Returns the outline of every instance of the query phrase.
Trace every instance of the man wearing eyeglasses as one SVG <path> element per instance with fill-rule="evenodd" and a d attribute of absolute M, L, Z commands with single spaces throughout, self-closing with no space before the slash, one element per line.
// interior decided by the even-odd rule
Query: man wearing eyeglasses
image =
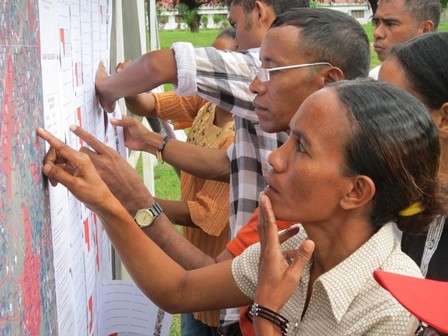
<path fill-rule="evenodd" d="M 280 146 L 286 137 L 286 131 L 292 116 L 306 97 L 329 83 L 340 80 L 367 76 L 370 62 L 370 46 L 364 31 L 357 21 L 345 14 L 328 9 L 315 9 L 302 8 L 289 11 L 278 17 L 264 39 L 260 50 L 251 50 L 239 53 L 223 52 L 210 48 L 196 48 L 184 43 L 173 45 L 173 49 L 151 52 L 142 56 L 121 72 L 109 77 L 100 67 L 96 80 L 96 87 L 101 104 L 106 111 L 113 111 L 116 99 L 150 90 L 161 84 L 169 82 L 177 85 L 177 92 L 184 95 L 197 94 L 235 114 L 236 139 L 231 156 L 232 177 L 231 182 L 233 187 L 238 186 L 239 193 L 233 193 L 231 220 L 234 214 L 243 219 L 239 224 L 233 220 L 235 233 L 246 222 L 257 205 L 258 194 L 266 186 L 263 173 L 269 169 L 266 159 L 270 152 Z M 171 256 L 187 269 L 197 268 L 216 261 L 200 254 L 182 241 L 180 236 L 174 238 L 171 224 L 160 217 L 145 232 Z M 133 216 L 139 208 L 147 208 L 154 202 L 146 190 L 133 179 L 120 178 L 110 165 L 94 154 L 89 153 L 96 166 L 101 165 L 100 173 L 112 191 Z M 221 170 L 224 161 L 210 154 L 200 157 L 189 152 L 187 156 L 194 156 L 203 172 L 195 171 L 206 178 L 212 178 L 211 173 L 217 164 Z M 218 260 L 232 258 L 248 245 L 252 244 L 242 237 L 243 244 L 223 252 Z M 164 148 L 164 157 L 181 153 L 181 144 L 170 140 Z M 117 120 L 116 125 L 127 126 Z M 258 239 L 251 235 L 249 240 Z"/>

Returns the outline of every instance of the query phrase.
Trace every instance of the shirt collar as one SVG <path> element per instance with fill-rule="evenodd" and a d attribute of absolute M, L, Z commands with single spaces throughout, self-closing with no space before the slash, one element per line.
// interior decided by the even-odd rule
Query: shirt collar
<path fill-rule="evenodd" d="M 346 259 L 328 272 L 319 277 L 314 285 L 321 285 L 327 293 L 335 319 L 340 322 L 350 305 L 367 281 L 373 279 L 373 271 L 381 267 L 382 264 L 392 252 L 394 246 L 393 223 L 387 223 L 362 246 Z"/>

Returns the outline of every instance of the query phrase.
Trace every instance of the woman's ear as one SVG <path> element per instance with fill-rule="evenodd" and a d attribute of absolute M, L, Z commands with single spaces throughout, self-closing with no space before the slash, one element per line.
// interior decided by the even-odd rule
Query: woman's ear
<path fill-rule="evenodd" d="M 368 177 L 364 175 L 357 175 L 352 178 L 352 188 L 344 196 L 340 201 L 340 205 L 343 209 L 347 210 L 358 209 L 370 202 L 373 198 L 375 194 L 376 190 L 374 182 Z"/>
<path fill-rule="evenodd" d="M 431 111 L 431 115 L 435 124 L 437 128 L 438 132 L 440 138 L 445 140 L 448 139 L 448 102 L 445 102 L 439 109 Z"/>

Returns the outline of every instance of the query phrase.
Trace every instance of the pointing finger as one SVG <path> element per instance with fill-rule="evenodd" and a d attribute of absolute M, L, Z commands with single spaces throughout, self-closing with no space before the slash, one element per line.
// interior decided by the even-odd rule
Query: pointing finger
<path fill-rule="evenodd" d="M 80 127 L 79 127 L 75 125 L 70 125 L 70 130 L 77 136 L 85 142 L 99 154 L 104 153 L 107 149 L 106 145 L 99 140 L 94 136 Z"/>

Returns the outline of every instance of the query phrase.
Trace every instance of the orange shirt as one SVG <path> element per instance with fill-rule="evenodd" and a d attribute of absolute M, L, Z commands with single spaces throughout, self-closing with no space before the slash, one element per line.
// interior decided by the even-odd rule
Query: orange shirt
<path fill-rule="evenodd" d="M 183 227 L 183 236 L 210 257 L 216 258 L 222 251 L 229 240 L 230 232 L 229 223 L 229 200 L 230 192 L 228 183 L 205 179 L 181 172 L 181 197 L 187 204 L 191 219 L 198 228 Z M 179 97 L 174 92 L 154 93 L 156 104 L 156 113 L 159 118 L 172 121 L 175 128 L 186 127 L 191 127 L 188 137 L 187 142 L 204 147 L 226 149 L 233 143 L 234 133 L 233 120 L 226 123 L 223 127 L 219 127 L 214 124 L 216 106 L 196 96 L 190 97 Z M 220 310 L 193 313 L 195 318 L 212 327 L 217 327 L 219 323 Z"/>
<path fill-rule="evenodd" d="M 246 248 L 255 243 L 259 242 L 258 231 L 257 233 L 258 217 L 258 213 L 259 209 L 257 208 L 247 223 L 238 231 L 236 236 L 227 244 L 226 248 L 235 256 L 240 255 Z M 287 221 L 281 221 L 277 220 L 277 226 L 279 231 L 286 229 L 296 223 Z"/>
<path fill-rule="evenodd" d="M 259 238 L 257 230 L 258 220 L 258 214 L 259 208 L 257 208 L 247 223 L 238 231 L 236 236 L 226 245 L 227 249 L 235 256 L 239 255 L 249 246 L 259 241 Z M 242 335 L 247 336 L 255 336 L 252 322 L 245 316 L 249 307 L 242 307 L 240 310 L 240 328 Z M 288 228 L 295 223 L 287 221 L 276 221 L 279 230 L 283 230 Z"/>

